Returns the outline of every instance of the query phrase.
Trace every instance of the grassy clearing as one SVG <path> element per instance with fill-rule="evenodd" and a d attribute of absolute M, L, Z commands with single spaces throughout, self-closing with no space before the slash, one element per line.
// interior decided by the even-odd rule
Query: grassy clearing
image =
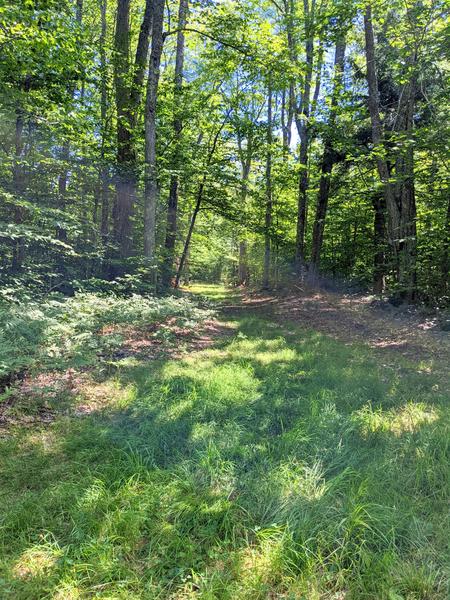
<path fill-rule="evenodd" d="M 431 375 L 404 367 L 385 368 L 366 348 L 346 346 L 325 336 L 241 314 L 231 324 L 235 335 L 218 339 L 215 347 L 174 360 L 123 361 L 101 382 L 92 381 L 92 395 L 99 386 L 107 400 L 104 408 L 76 418 L 61 414 L 52 424 L 9 430 L 0 439 L 0 597 L 19 599 L 49 598 L 168 599 L 330 599 L 443 600 L 448 597 L 449 418 L 446 393 Z M 194 290 L 226 302 L 223 289 L 198 287 Z"/>

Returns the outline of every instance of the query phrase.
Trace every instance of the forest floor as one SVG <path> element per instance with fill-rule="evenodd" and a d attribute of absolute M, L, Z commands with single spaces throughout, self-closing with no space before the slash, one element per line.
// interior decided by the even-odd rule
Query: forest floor
<path fill-rule="evenodd" d="M 392 310 L 371 308 L 369 299 L 304 289 L 282 294 L 260 293 L 247 294 L 214 286 L 192 286 L 193 297 L 206 296 L 217 307 L 217 315 L 204 321 L 193 334 L 171 325 L 172 346 L 156 346 L 148 331 L 131 329 L 111 368 L 101 372 L 95 369 L 42 372 L 19 382 L 4 407 L 0 439 L 0 597 L 7 599 L 101 599 L 303 600 L 443 600 L 448 597 L 450 575 L 449 468 L 450 448 L 448 371 L 449 357 L 448 335 L 433 329 L 433 322 Z"/>
<path fill-rule="evenodd" d="M 429 368 L 447 370 L 450 359 L 450 334 L 441 330 L 435 315 L 430 316 L 415 310 L 379 302 L 373 296 L 361 294 L 345 294 L 326 291 L 304 285 L 272 294 L 263 292 L 244 295 L 242 302 L 242 307 L 261 310 L 268 316 L 279 321 L 290 320 L 305 327 L 313 329 L 345 343 L 362 343 L 376 350 L 381 350 L 380 356 L 387 356 L 391 351 L 419 363 L 429 363 Z"/>

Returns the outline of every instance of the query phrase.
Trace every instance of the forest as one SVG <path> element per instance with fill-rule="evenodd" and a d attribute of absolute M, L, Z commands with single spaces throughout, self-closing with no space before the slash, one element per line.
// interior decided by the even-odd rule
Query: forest
<path fill-rule="evenodd" d="M 450 388 L 450 199 L 449 4 L 440 0 L 5 0 L 0 3 L 0 599 L 10 600 L 448 600 L 450 593 Z"/>
<path fill-rule="evenodd" d="M 382 2 L 265 0 L 172 2 L 141 1 L 61 2 L 26 0 L 6 3 L 1 10 L 0 46 L 1 58 L 1 282 L 3 295 L 101 289 L 150 289 L 163 291 L 190 279 L 272 287 L 289 277 L 318 276 L 346 282 L 402 301 L 448 305 L 450 218 L 448 156 L 448 30 L 445 2 Z"/>

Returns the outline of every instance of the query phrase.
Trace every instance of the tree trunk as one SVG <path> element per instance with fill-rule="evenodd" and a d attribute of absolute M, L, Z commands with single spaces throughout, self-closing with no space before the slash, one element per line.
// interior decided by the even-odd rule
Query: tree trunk
<path fill-rule="evenodd" d="M 177 230 L 179 173 L 181 165 L 181 136 L 183 125 L 181 113 L 183 72 L 184 60 L 184 48 L 185 44 L 184 29 L 186 25 L 188 6 L 188 0 L 180 0 L 179 4 L 175 70 L 174 83 L 174 119 L 173 123 L 174 137 L 174 146 L 173 163 L 172 167 L 175 172 L 171 174 L 169 193 L 165 246 L 165 257 L 162 275 L 162 283 L 164 287 L 168 287 L 171 282 Z"/>
<path fill-rule="evenodd" d="M 417 287 L 416 256 L 417 251 L 416 240 L 416 210 L 414 176 L 414 156 L 413 145 L 410 140 L 413 134 L 416 87 L 417 86 L 415 69 L 416 61 L 416 51 L 413 51 L 408 60 L 408 65 L 411 70 L 410 78 L 403 88 L 401 96 L 403 100 L 400 104 L 396 127 L 404 139 L 395 164 L 395 172 L 396 178 L 395 191 L 396 203 L 399 208 L 400 216 L 398 232 L 393 231 L 398 263 L 398 281 L 400 298 L 408 302 L 412 302 L 416 299 Z"/>
<path fill-rule="evenodd" d="M 66 204 L 67 186 L 69 173 L 70 145 L 69 141 L 67 141 L 63 144 L 61 158 L 63 168 L 58 178 L 58 208 L 63 211 L 66 210 Z M 83 15 L 83 0 L 77 0 L 76 5 L 76 11 L 75 16 L 78 26 L 81 26 Z M 56 236 L 60 241 L 67 241 L 67 231 L 62 227 L 57 227 Z M 76 89 L 76 84 L 70 84 L 68 91 L 71 101 L 73 100 Z"/>
<path fill-rule="evenodd" d="M 125 259 L 130 256 L 132 249 L 132 225 L 131 220 L 136 194 L 137 175 L 136 154 L 134 138 L 137 114 L 142 95 L 142 87 L 147 60 L 149 43 L 149 36 L 152 19 L 153 4 L 151 0 L 146 1 L 145 11 L 140 31 L 130 85 L 130 0 L 118 0 L 114 46 L 114 78 L 117 113 L 117 173 L 115 205 L 113 210 L 114 230 L 114 239 L 118 249 L 118 259 Z M 119 274 L 123 269 L 116 265 L 112 270 L 114 275 Z"/>
<path fill-rule="evenodd" d="M 308 205 L 307 201 L 308 179 L 309 126 L 310 104 L 311 85 L 313 66 L 314 42 L 313 34 L 314 16 L 314 0 L 312 0 L 311 11 L 309 5 L 309 0 L 304 0 L 305 24 L 305 41 L 306 71 L 303 90 L 298 114 L 296 116 L 296 124 L 300 140 L 299 165 L 299 182 L 297 220 L 296 242 L 295 251 L 295 263 L 297 271 L 300 272 L 305 264 L 305 236 L 307 221 L 307 215 Z"/>
<path fill-rule="evenodd" d="M 393 253 L 395 271 L 399 288 L 399 298 L 409 301 L 414 300 L 416 291 L 416 214 L 413 165 L 414 161 L 412 144 L 407 140 L 406 147 L 400 150 L 395 163 L 396 185 L 392 185 L 390 178 L 390 171 L 388 163 L 384 156 L 383 131 L 379 111 L 379 103 L 378 84 L 375 59 L 375 45 L 371 11 L 371 7 L 367 4 L 364 18 L 366 49 L 367 77 L 369 93 L 368 101 L 372 127 L 372 139 L 377 157 L 377 169 L 382 183 L 388 218 L 388 241 Z M 410 138 L 413 127 L 414 103 L 416 90 L 415 75 L 415 51 L 409 59 L 409 67 L 412 67 L 413 74 L 403 88 L 401 95 L 402 100 L 399 107 L 395 131 L 403 134 L 406 139 Z"/>
<path fill-rule="evenodd" d="M 203 196 L 204 188 L 206 180 L 206 176 L 204 176 L 198 188 L 196 202 L 195 206 L 190 223 L 182 254 L 180 260 L 178 268 L 176 275 L 174 288 L 178 288 L 180 283 L 181 277 L 188 255 L 191 239 L 194 229 L 197 216 L 200 210 Z"/>
<path fill-rule="evenodd" d="M 155 235 L 156 223 L 156 209 L 159 193 L 157 175 L 156 138 L 156 112 L 158 88 L 160 73 L 160 64 L 164 39 L 163 32 L 164 10 L 164 0 L 155 0 L 153 10 L 152 39 L 146 100 L 145 115 L 145 192 L 144 215 L 144 257 L 149 261 L 154 261 L 156 239 Z"/>
<path fill-rule="evenodd" d="M 267 144 L 266 167 L 266 196 L 265 219 L 265 232 L 264 239 L 265 243 L 264 258 L 263 283 L 263 288 L 267 289 L 270 285 L 271 244 L 272 210 L 272 205 L 273 201 L 272 194 L 272 91 L 271 82 L 269 82 L 268 87 L 267 114 L 268 123 L 267 124 Z"/>
<path fill-rule="evenodd" d="M 106 46 L 107 24 L 106 14 L 107 10 L 107 0 L 102 0 L 100 7 L 101 17 L 100 51 L 101 89 L 100 107 L 101 113 L 101 129 L 100 172 L 99 176 L 100 180 L 100 197 L 101 211 L 100 230 L 103 246 L 107 245 L 109 232 L 109 194 L 108 171 L 105 161 L 105 147 L 107 135 L 107 71 Z"/>
<path fill-rule="evenodd" d="M 374 294 L 381 295 L 384 291 L 385 287 L 386 265 L 385 249 L 386 241 L 386 204 L 384 194 L 376 194 L 372 199 L 374 211 L 374 259 L 373 282 L 373 290 Z"/>
<path fill-rule="evenodd" d="M 284 5 L 286 24 L 287 43 L 290 60 L 293 66 L 297 61 L 296 47 L 294 35 L 294 0 L 284 0 Z M 283 131 L 283 143 L 285 151 L 289 150 L 292 134 L 292 126 L 294 118 L 295 108 L 295 85 L 292 77 L 289 82 L 287 104 L 287 117 L 285 127 Z"/>
<path fill-rule="evenodd" d="M 133 153 L 131 147 L 131 133 L 127 121 L 129 98 L 129 88 L 127 80 L 130 67 L 129 61 L 130 45 L 130 0 L 118 0 L 116 18 L 116 25 L 114 43 L 114 78 L 117 115 L 117 172 L 115 205 L 113 210 L 114 228 L 114 240 L 118 247 L 118 259 L 128 258 L 131 247 L 131 212 L 134 200 L 134 193 L 135 183 L 132 171 L 133 161 Z M 119 274 L 121 270 L 116 263 L 111 271 L 113 276 Z"/>
<path fill-rule="evenodd" d="M 17 108 L 16 112 L 15 135 L 15 153 L 13 167 L 13 182 L 15 194 L 20 198 L 24 192 L 25 186 L 25 177 L 23 161 L 24 147 L 23 133 L 24 123 L 24 112 L 22 108 Z M 25 249 L 23 239 L 19 238 L 13 241 L 12 256 L 12 261 L 11 268 L 14 273 L 19 272 L 22 268 L 25 255 Z M 14 206 L 14 224 L 19 225 L 23 223 L 24 213 L 22 206 Z"/>
<path fill-rule="evenodd" d="M 445 235 L 444 239 L 442 259 L 441 263 L 442 285 L 442 294 L 447 295 L 449 290 L 450 282 L 449 283 L 450 260 L 450 194 L 449 196 L 444 231 Z"/>
<path fill-rule="evenodd" d="M 245 210 L 245 206 L 247 198 L 248 188 L 248 183 L 253 155 L 253 140 L 252 135 L 247 135 L 247 146 L 245 151 L 242 144 L 242 136 L 238 133 L 237 139 L 242 172 L 241 187 L 241 202 L 242 210 Z M 239 285 L 247 285 L 249 280 L 249 276 L 247 248 L 247 240 L 243 236 L 239 242 L 238 282 Z"/>
<path fill-rule="evenodd" d="M 248 285 L 249 281 L 248 255 L 248 247 L 247 240 L 243 239 L 239 242 L 239 252 L 238 275 L 238 284 L 242 286 Z"/>
<path fill-rule="evenodd" d="M 312 251 L 311 261 L 313 270 L 316 271 L 319 266 L 321 249 L 322 247 L 326 215 L 328 206 L 329 194 L 332 170 L 336 159 L 333 140 L 339 94 L 341 90 L 343 74 L 345 53 L 345 40 L 343 39 L 336 43 L 334 66 L 334 81 L 331 104 L 331 108 L 328 125 L 328 131 L 326 135 L 321 166 L 321 175 L 317 202 L 315 219 L 313 228 Z"/>

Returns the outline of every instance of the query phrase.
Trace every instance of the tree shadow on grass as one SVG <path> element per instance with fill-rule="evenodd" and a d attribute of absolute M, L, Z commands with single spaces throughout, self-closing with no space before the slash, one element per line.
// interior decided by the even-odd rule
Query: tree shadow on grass
<path fill-rule="evenodd" d="M 32 598 L 72 585 L 86 591 L 127 589 L 149 594 L 210 584 L 215 573 L 226 587 L 250 575 L 245 566 L 248 553 L 264 554 L 267 544 L 280 545 L 281 561 L 277 578 L 298 576 L 315 562 L 317 569 L 347 569 L 349 581 L 358 582 L 375 556 L 409 556 L 421 548 L 422 558 L 444 547 L 444 534 L 435 528 L 444 511 L 448 478 L 445 424 L 440 394 L 427 380 L 417 387 L 402 372 L 385 370 L 363 353 L 313 333 L 294 339 L 264 321 L 242 320 L 234 340 L 221 340 L 216 348 L 179 360 L 134 366 L 124 364 L 116 374 L 122 387 L 134 386 L 132 397 L 124 408 L 107 409 L 76 419 L 64 419 L 55 424 L 46 439 L 27 432 L 5 454 L 3 482 L 6 511 L 2 524 L 7 556 L 4 578 L 5 597 Z M 387 578 L 393 563 L 389 563 L 381 575 Z M 366 567 L 357 557 L 366 552 Z"/>

